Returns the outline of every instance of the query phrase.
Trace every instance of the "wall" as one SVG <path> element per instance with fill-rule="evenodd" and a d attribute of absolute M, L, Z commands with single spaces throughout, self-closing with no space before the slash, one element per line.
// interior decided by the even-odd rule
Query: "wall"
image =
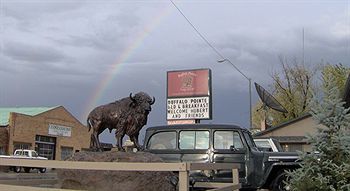
<path fill-rule="evenodd" d="M 5 154 L 7 152 L 8 144 L 8 128 L 6 127 L 0 127 L 0 155 L 3 154 Z"/>

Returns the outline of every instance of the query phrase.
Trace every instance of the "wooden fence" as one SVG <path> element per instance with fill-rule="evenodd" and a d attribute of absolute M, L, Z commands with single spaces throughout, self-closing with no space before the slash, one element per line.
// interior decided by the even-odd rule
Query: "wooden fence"
<path fill-rule="evenodd" d="M 37 160 L 15 159 L 10 159 L 0 158 L 0 165 L 7 166 L 35 167 L 65 169 L 97 170 L 129 171 L 175 171 L 179 172 L 179 183 L 178 181 L 180 191 L 185 191 L 189 190 L 189 172 L 195 170 L 215 170 L 232 169 L 233 178 L 232 183 L 198 183 L 198 185 L 208 187 L 217 188 L 214 190 L 237 190 L 241 187 L 238 181 L 238 165 L 229 163 L 145 163 L 113 162 L 92 162 L 70 161 Z M 6 185 L 0 185 L 0 188 L 6 187 Z M 7 186 L 8 190 L 9 190 L 11 186 Z"/>

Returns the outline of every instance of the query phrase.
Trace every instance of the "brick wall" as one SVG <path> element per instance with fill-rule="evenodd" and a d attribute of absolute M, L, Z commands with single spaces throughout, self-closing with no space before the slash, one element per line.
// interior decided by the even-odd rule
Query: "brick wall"
<path fill-rule="evenodd" d="M 0 127 L 0 147 L 1 147 L 0 149 L 4 149 L 5 152 L 7 152 L 7 148 L 9 140 L 8 139 L 8 129 L 5 127 Z"/>

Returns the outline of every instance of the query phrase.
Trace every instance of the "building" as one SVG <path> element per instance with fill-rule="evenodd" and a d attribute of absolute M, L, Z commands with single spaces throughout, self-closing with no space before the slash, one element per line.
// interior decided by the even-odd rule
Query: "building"
<path fill-rule="evenodd" d="M 310 114 L 306 114 L 299 117 L 286 122 L 274 127 L 267 128 L 267 129 L 255 134 L 254 137 L 267 137 L 274 138 L 279 141 L 284 151 L 310 151 L 311 147 L 307 141 L 306 135 L 313 135 L 316 133 L 317 129 L 322 127 L 322 125 L 316 123 Z"/>
<path fill-rule="evenodd" d="M 30 107 L 8 108 L 0 108 L 0 152 L 3 154 L 11 154 L 16 149 L 31 149 L 36 150 L 39 154 L 52 160 L 63 160 L 76 152 L 89 148 L 91 132 L 89 132 L 87 127 L 82 124 L 70 113 L 62 106 L 58 106 L 56 107 Z"/>

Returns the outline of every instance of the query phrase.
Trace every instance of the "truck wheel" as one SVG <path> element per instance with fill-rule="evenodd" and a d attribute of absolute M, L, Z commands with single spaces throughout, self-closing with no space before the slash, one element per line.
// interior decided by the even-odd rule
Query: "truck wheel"
<path fill-rule="evenodd" d="M 16 166 L 13 168 L 14 172 L 19 173 L 21 172 L 21 167 Z"/>
<path fill-rule="evenodd" d="M 46 168 L 40 168 L 39 171 L 41 173 L 45 173 L 46 172 Z"/>
<path fill-rule="evenodd" d="M 284 172 L 284 170 L 280 172 L 279 172 L 274 181 L 273 180 L 272 191 L 288 191 L 291 189 L 283 182 L 285 181 L 289 180 L 288 179 L 286 172 Z"/>
<path fill-rule="evenodd" d="M 31 172 L 30 171 L 30 167 L 24 167 L 24 171 L 27 173 Z"/>

